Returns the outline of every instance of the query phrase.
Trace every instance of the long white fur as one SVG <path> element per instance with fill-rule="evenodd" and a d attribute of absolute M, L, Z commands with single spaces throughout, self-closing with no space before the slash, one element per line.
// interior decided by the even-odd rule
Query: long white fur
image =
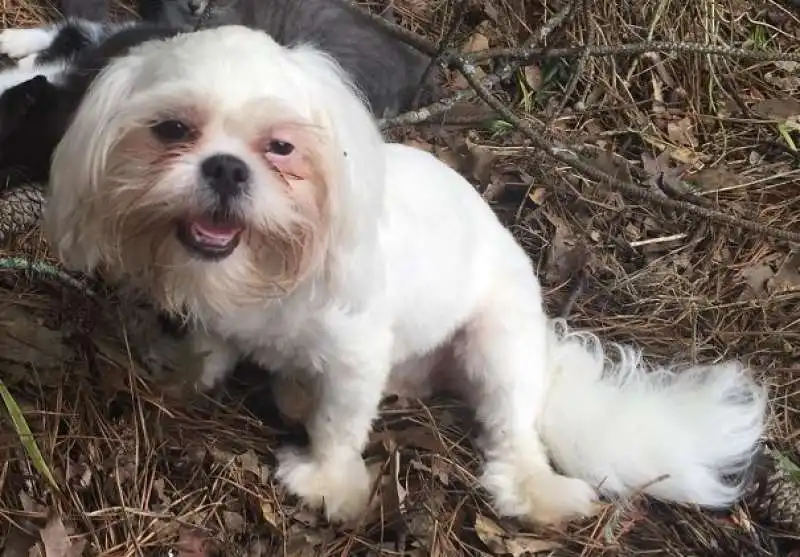
<path fill-rule="evenodd" d="M 201 384 L 212 387 L 244 353 L 275 370 L 310 374 L 318 388 L 316 409 L 307 423 L 312 446 L 308 453 L 284 449 L 276 475 L 288 489 L 337 520 L 355 517 L 364 509 L 371 485 L 361 455 L 382 394 L 401 382 L 424 390 L 442 376 L 432 366 L 435 354 L 449 348 L 485 432 L 483 440 L 486 462 L 482 481 L 500 513 L 544 524 L 593 513 L 597 490 L 623 496 L 639 489 L 659 498 L 711 506 L 729 505 L 741 495 L 741 483 L 725 484 L 725 473 L 740 477 L 749 465 L 764 426 L 766 394 L 740 363 L 730 362 L 677 373 L 667 370 L 650 371 L 633 348 L 622 349 L 620 363 L 613 366 L 592 334 L 568 332 L 545 316 L 537 278 L 528 257 L 466 180 L 430 154 L 403 145 L 385 144 L 372 117 L 333 60 L 309 47 L 282 48 L 264 34 L 238 27 L 224 27 L 143 45 L 110 66 L 92 87 L 55 155 L 44 227 L 63 260 L 77 270 L 124 270 L 129 257 L 124 237 L 108 240 L 103 229 L 104 205 L 118 161 L 108 159 L 119 139 L 153 117 L 182 91 L 196 93 L 228 127 L 210 133 L 213 144 L 257 164 L 235 134 L 259 98 L 268 107 L 285 105 L 326 134 L 333 166 L 330 170 L 331 217 L 322 259 L 284 296 L 243 294 L 254 273 L 250 252 L 242 247 L 218 263 L 194 260 L 173 243 L 174 259 L 166 286 L 135 275 L 126 277 L 161 300 L 169 288 L 197 325 L 193 338 L 199 350 L 209 351 Z M 184 159 L 181 173 L 164 174 L 175 193 L 172 204 L 200 189 L 196 157 Z M 294 218 L 255 194 L 247 212 L 251 223 L 263 222 L 265 215 Z M 257 185 L 271 195 L 279 195 L 266 180 Z M 550 467 L 548 456 L 567 474 L 559 475 Z M 141 190 L 155 196 L 152 183 L 142 184 Z M 126 187 L 136 187 L 136 176 L 126 176 Z"/>

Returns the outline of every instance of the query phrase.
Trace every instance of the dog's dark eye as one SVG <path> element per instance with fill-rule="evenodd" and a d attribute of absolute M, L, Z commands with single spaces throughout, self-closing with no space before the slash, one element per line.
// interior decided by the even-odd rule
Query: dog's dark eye
<path fill-rule="evenodd" d="M 192 129 L 186 124 L 177 120 L 165 120 L 152 126 L 153 133 L 161 140 L 167 142 L 174 142 L 189 139 L 192 134 Z"/>
<path fill-rule="evenodd" d="M 269 144 L 267 151 L 270 153 L 281 156 L 286 156 L 292 153 L 295 147 L 290 143 L 278 140 L 272 140 Z"/>

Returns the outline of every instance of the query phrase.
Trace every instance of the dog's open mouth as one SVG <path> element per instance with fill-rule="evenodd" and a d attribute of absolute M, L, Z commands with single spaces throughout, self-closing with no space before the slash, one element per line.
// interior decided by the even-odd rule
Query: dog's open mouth
<path fill-rule="evenodd" d="M 189 251 L 206 259 L 223 259 L 232 253 L 238 245 L 244 228 L 242 224 L 235 220 L 214 215 L 201 216 L 183 219 L 178 223 L 177 232 L 177 238 Z"/>

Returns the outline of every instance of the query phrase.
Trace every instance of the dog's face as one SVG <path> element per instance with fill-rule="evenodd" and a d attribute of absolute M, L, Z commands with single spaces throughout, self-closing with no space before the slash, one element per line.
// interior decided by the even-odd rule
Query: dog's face
<path fill-rule="evenodd" d="M 100 265 L 113 274 L 132 276 L 146 284 L 165 308 L 174 311 L 188 306 L 201 314 L 203 303 L 219 310 L 283 294 L 323 268 L 332 251 L 352 241 L 364 218 L 353 214 L 379 198 L 375 150 L 381 139 L 367 110 L 342 79 L 338 68 L 323 55 L 306 49 L 289 50 L 279 46 L 265 34 L 232 25 L 145 44 L 110 65 L 94 82 L 57 150 L 52 165 L 51 194 L 45 214 L 45 228 L 68 264 L 86 271 Z M 360 184 L 366 180 L 375 184 L 372 193 Z"/>

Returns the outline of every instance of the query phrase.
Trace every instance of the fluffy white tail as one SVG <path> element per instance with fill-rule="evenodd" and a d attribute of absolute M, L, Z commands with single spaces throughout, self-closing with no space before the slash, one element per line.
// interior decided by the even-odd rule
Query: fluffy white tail
<path fill-rule="evenodd" d="M 606 494 L 624 495 L 639 491 L 660 499 L 716 507 L 728 506 L 741 496 L 745 478 L 764 427 L 767 392 L 753 380 L 742 365 L 736 362 L 690 368 L 682 372 L 667 368 L 655 368 L 644 363 L 637 349 L 613 345 L 620 358 L 613 364 L 608 360 L 598 338 L 590 333 L 568 331 L 563 321 L 554 321 L 549 348 L 549 359 L 553 378 L 540 422 L 540 432 L 554 462 L 566 475 L 587 480 Z"/>

